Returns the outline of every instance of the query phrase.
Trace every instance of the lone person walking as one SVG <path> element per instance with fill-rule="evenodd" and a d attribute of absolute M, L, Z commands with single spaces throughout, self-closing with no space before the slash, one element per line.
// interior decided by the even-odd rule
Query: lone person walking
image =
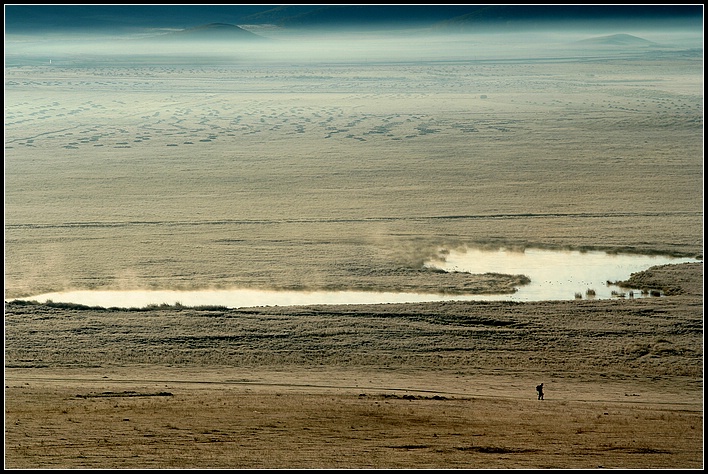
<path fill-rule="evenodd" d="M 536 390 L 538 394 L 538 400 L 542 400 L 544 399 L 543 386 L 544 385 L 542 382 L 541 384 L 536 386 Z"/>

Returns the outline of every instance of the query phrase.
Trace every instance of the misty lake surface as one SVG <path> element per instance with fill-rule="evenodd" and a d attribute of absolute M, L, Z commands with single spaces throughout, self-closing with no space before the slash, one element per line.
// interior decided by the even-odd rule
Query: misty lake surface
<path fill-rule="evenodd" d="M 198 306 L 215 305 L 236 308 L 262 306 L 284 306 L 322 304 L 366 304 L 450 301 L 531 301 L 573 300 L 580 294 L 582 298 L 605 299 L 623 297 L 646 297 L 640 291 L 617 287 L 608 283 L 625 280 L 633 273 L 658 265 L 697 262 L 692 258 L 681 258 L 627 254 L 610 254 L 598 251 L 561 251 L 534 249 L 519 251 L 500 249 L 496 251 L 469 249 L 461 251 L 449 251 L 442 262 L 428 262 L 426 266 L 451 272 L 522 274 L 528 276 L 531 282 L 518 288 L 514 294 L 457 295 L 410 293 L 350 291 L 273 291 L 244 289 L 180 291 L 157 290 L 103 291 L 73 291 L 49 293 L 19 299 L 43 302 L 49 301 L 107 307 L 145 307 L 150 305 L 173 304 L 178 303 L 185 306 Z M 595 296 L 587 296 L 587 290 L 594 290 Z"/>

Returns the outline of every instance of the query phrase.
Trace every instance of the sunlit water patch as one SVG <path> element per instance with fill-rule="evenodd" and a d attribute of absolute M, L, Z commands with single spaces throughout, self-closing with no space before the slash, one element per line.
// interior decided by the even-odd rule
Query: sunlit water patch
<path fill-rule="evenodd" d="M 637 289 L 622 288 L 607 283 L 627 280 L 631 274 L 659 265 L 697 262 L 692 258 L 677 258 L 665 256 L 625 254 L 610 254 L 600 251 L 565 251 L 534 249 L 519 251 L 504 249 L 493 251 L 477 249 L 468 249 L 464 251 L 451 251 L 445 255 L 445 262 L 428 263 L 428 266 L 449 271 L 457 271 L 478 274 L 488 273 L 523 274 L 530 278 L 531 282 L 518 288 L 514 295 L 501 295 L 483 299 L 522 301 L 539 301 L 576 299 L 578 294 L 582 298 L 606 299 L 616 297 L 640 297 L 647 296 Z"/>
<path fill-rule="evenodd" d="M 674 263 L 696 262 L 695 259 L 658 256 L 611 254 L 600 252 L 559 251 L 528 249 L 522 252 L 503 249 L 495 251 L 469 249 L 446 253 L 444 261 L 429 262 L 426 266 L 447 271 L 467 272 L 475 274 L 496 273 L 528 276 L 532 282 L 518 288 L 514 294 L 484 295 L 454 295 L 446 294 L 346 291 L 275 291 L 248 289 L 181 291 L 157 290 L 99 291 L 70 291 L 41 294 L 17 299 L 42 302 L 71 303 L 89 306 L 135 308 L 164 305 L 203 306 L 223 306 L 231 308 L 263 306 L 285 306 L 323 304 L 363 304 L 408 303 L 446 301 L 539 301 L 584 298 L 605 299 L 619 297 L 648 297 L 640 291 L 617 287 L 607 283 L 625 280 L 633 273 L 658 265 Z M 588 296 L 588 290 L 593 290 L 594 296 Z"/>
<path fill-rule="evenodd" d="M 104 291 L 73 291 L 50 293 L 18 299 L 42 302 L 48 301 L 80 304 L 90 306 L 113 307 L 135 307 L 140 308 L 153 305 L 214 306 L 224 306 L 232 308 L 262 306 L 285 306 L 319 304 L 367 304 L 390 303 L 408 303 L 473 299 L 472 295 L 449 295 L 414 293 L 348 291 L 276 291 L 249 289 L 234 289 L 230 290 L 208 290 L 186 291 L 154 290 Z"/>

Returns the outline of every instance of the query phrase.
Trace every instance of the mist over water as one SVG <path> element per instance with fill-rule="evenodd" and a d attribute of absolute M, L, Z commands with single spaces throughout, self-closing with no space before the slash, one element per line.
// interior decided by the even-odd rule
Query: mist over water
<path fill-rule="evenodd" d="M 470 300 L 469 296 L 408 293 L 349 291 L 280 291 L 245 289 L 225 290 L 173 291 L 169 290 L 145 291 L 138 290 L 128 291 L 77 291 L 50 293 L 21 299 L 43 302 L 47 301 L 83 304 L 89 306 L 114 307 L 131 307 L 140 308 L 152 305 L 171 305 L 178 304 L 186 306 L 225 306 L 231 308 L 266 306 L 286 306 L 320 304 L 363 304 L 408 303 L 456 300 Z"/>
<path fill-rule="evenodd" d="M 607 299 L 617 297 L 613 293 L 628 295 L 628 290 L 607 283 L 625 280 L 633 273 L 658 265 L 696 262 L 691 258 L 620 254 L 612 254 L 596 251 L 559 251 L 532 249 L 521 251 L 502 249 L 495 251 L 468 249 L 445 252 L 444 261 L 427 262 L 426 266 L 451 272 L 521 274 L 528 276 L 532 282 L 519 288 L 514 294 L 484 295 L 467 295 L 350 291 L 276 291 L 249 289 L 180 291 L 161 290 L 101 291 L 73 291 L 49 293 L 17 299 L 44 302 L 48 301 L 106 307 L 139 308 L 153 305 L 218 306 L 237 308 L 264 306 L 285 306 L 323 304 L 363 304 L 412 303 L 446 301 L 532 301 L 573 300 L 579 292 L 584 299 L 588 290 L 595 290 L 592 299 Z M 635 288 L 632 297 L 639 298 L 645 296 Z"/>

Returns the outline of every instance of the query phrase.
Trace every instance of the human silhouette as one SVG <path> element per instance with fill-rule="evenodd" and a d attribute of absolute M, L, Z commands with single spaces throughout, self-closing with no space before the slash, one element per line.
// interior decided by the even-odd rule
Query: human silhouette
<path fill-rule="evenodd" d="M 542 382 L 541 384 L 536 386 L 536 390 L 538 394 L 538 400 L 542 400 L 544 399 L 543 386 L 544 385 Z"/>

